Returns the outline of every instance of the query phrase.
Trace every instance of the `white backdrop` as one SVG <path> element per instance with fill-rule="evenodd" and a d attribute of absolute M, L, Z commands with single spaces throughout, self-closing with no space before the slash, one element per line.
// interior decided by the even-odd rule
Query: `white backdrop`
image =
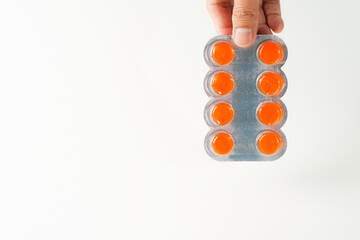
<path fill-rule="evenodd" d="M 0 240 L 38 240 L 157 239 L 252 240 L 359 239 L 360 202 L 359 107 L 360 78 L 358 74 L 360 22 L 357 16 L 360 5 L 357 1 L 318 0 L 282 1 L 285 30 L 280 36 L 288 45 L 289 57 L 284 69 L 289 81 L 289 88 L 283 99 L 289 111 L 289 117 L 283 129 L 288 139 L 288 150 L 282 158 L 274 162 L 244 163 L 230 163 L 216 162 L 207 156 L 203 147 L 203 140 L 208 130 L 202 115 L 208 98 L 203 89 L 203 79 L 208 69 L 203 59 L 202 52 L 206 42 L 216 34 L 203 1 L 185 0 L 181 1 L 65 0 L 0 0 Z"/>

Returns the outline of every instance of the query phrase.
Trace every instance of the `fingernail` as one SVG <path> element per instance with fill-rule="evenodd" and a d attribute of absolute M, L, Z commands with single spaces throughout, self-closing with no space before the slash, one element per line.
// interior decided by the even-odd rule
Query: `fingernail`
<path fill-rule="evenodd" d="M 236 44 L 240 47 L 247 47 L 251 45 L 253 41 L 253 33 L 252 29 L 246 28 L 237 28 L 235 32 L 235 39 L 234 39 Z"/>

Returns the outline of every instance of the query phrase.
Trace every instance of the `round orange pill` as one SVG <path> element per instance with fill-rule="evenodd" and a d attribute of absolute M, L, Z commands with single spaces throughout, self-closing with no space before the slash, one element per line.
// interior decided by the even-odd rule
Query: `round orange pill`
<path fill-rule="evenodd" d="M 261 92 L 266 95 L 271 96 L 279 95 L 281 92 L 285 84 L 285 80 L 284 79 L 279 73 L 267 72 L 260 76 L 260 77 L 258 81 L 258 87 Z"/>
<path fill-rule="evenodd" d="M 272 102 L 267 102 L 263 104 L 258 108 L 257 114 L 259 121 L 265 125 L 272 126 L 276 124 L 282 120 L 284 113 L 283 107 L 278 103 Z"/>
<path fill-rule="evenodd" d="M 279 62 L 283 59 L 284 53 L 283 47 L 278 43 L 274 42 L 265 42 L 260 46 L 258 51 L 258 55 L 260 59 L 263 63 L 271 65 L 271 64 L 275 64 Z"/>
<path fill-rule="evenodd" d="M 235 51 L 233 47 L 230 43 L 226 42 L 219 42 L 214 45 L 212 51 L 212 57 L 215 62 L 220 65 L 226 65 L 230 63 L 233 59 L 235 55 Z"/>
<path fill-rule="evenodd" d="M 234 111 L 231 105 L 227 103 L 222 102 L 217 104 L 213 107 L 213 108 L 211 112 L 211 116 L 215 123 L 219 124 L 220 125 L 226 125 L 230 123 L 233 120 L 234 116 Z"/>
<path fill-rule="evenodd" d="M 280 149 L 282 145 L 283 141 L 282 137 L 279 134 L 272 131 L 267 131 L 269 132 L 266 132 L 261 135 L 260 136 L 257 141 L 258 149 L 259 149 L 261 153 L 268 155 L 272 155 L 278 152 Z"/>
<path fill-rule="evenodd" d="M 211 145 L 215 153 L 219 154 L 220 155 L 225 155 L 231 152 L 234 146 L 234 142 L 233 139 L 230 134 L 223 132 L 216 134 L 213 138 L 211 142 Z"/>
<path fill-rule="evenodd" d="M 232 76 L 228 73 L 224 72 L 218 72 L 213 78 L 211 84 L 211 86 L 214 92 L 220 95 L 224 95 L 228 94 L 233 90 L 234 86 L 234 80 Z"/>

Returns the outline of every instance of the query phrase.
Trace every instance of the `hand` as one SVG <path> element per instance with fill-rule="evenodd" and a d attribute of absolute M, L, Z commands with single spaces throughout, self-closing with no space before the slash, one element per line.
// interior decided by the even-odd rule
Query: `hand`
<path fill-rule="evenodd" d="M 254 41 L 257 34 L 272 34 L 272 31 L 276 33 L 281 32 L 284 26 L 284 23 L 281 17 L 280 4 L 280 0 L 207 0 L 207 8 L 215 25 L 218 35 L 232 35 L 235 42 L 239 47 L 249 47 Z"/>

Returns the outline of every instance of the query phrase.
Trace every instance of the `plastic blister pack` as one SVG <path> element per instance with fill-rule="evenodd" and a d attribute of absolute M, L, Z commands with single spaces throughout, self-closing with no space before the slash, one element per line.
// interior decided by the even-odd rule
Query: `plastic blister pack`
<path fill-rule="evenodd" d="M 211 99 L 205 107 L 204 116 L 210 130 L 205 139 L 205 149 L 210 156 L 218 160 L 245 161 L 275 160 L 283 155 L 287 147 L 286 137 L 280 129 L 286 121 L 287 115 L 287 109 L 281 99 L 287 88 L 287 79 L 281 68 L 287 58 L 287 47 L 281 39 L 272 35 L 258 35 L 254 43 L 249 48 L 241 48 L 237 47 L 230 36 L 218 36 L 211 39 L 207 44 L 204 51 L 205 60 L 211 69 L 205 77 L 204 85 L 205 91 Z"/>

